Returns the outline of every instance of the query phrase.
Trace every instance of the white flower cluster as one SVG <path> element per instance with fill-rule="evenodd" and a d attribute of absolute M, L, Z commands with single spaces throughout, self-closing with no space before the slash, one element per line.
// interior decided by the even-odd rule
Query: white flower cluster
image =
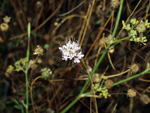
<path fill-rule="evenodd" d="M 59 48 L 62 53 L 62 60 L 68 61 L 67 60 L 69 59 L 70 60 L 74 59 L 74 63 L 80 63 L 80 60 L 83 56 L 84 58 L 84 56 L 81 51 L 81 48 L 79 44 L 72 40 L 72 43 L 70 40 L 66 42 L 66 45 L 64 45 L 61 47 L 59 47 Z"/>

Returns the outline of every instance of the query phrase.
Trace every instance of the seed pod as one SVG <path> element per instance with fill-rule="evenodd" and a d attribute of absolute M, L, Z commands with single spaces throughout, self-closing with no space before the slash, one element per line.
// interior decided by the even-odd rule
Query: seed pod
<path fill-rule="evenodd" d="M 87 66 L 87 72 L 90 73 L 92 72 L 92 68 L 89 66 Z"/>
<path fill-rule="evenodd" d="M 40 58 L 38 58 L 37 61 L 38 64 L 41 64 L 42 63 L 42 59 Z"/>
<path fill-rule="evenodd" d="M 114 46 L 111 46 L 108 51 L 108 53 L 112 54 L 112 52 L 113 54 L 115 50 Z"/>
<path fill-rule="evenodd" d="M 39 55 L 37 56 L 43 55 L 43 50 L 44 52 L 43 48 L 38 45 L 37 44 L 37 48 L 35 49 L 33 54 L 35 55 Z"/>
<path fill-rule="evenodd" d="M 49 65 L 54 65 L 55 63 L 56 62 L 52 59 L 49 59 L 48 62 Z"/>
<path fill-rule="evenodd" d="M 132 98 L 136 96 L 136 92 L 134 90 L 130 89 L 128 89 L 127 93 L 127 97 L 128 95 L 131 99 Z"/>
<path fill-rule="evenodd" d="M 135 73 L 139 71 L 139 65 L 135 63 L 131 65 L 130 68 L 132 73 Z"/>
<path fill-rule="evenodd" d="M 95 73 L 92 78 L 93 82 L 95 83 L 99 83 L 101 80 L 100 74 L 96 73 Z"/>
<path fill-rule="evenodd" d="M 37 1 L 36 4 L 36 8 L 38 8 L 38 9 L 42 7 L 42 5 L 43 5 L 41 1 Z"/>
<path fill-rule="evenodd" d="M 144 94 L 142 96 L 141 94 L 140 100 L 141 100 L 143 104 L 147 104 L 150 103 L 150 99 L 148 95 Z"/>
<path fill-rule="evenodd" d="M 110 3 L 112 8 L 114 9 L 118 7 L 120 2 L 118 1 L 120 0 L 111 0 L 111 2 Z"/>
<path fill-rule="evenodd" d="M 105 83 L 105 85 L 108 89 L 113 87 L 113 81 L 111 80 L 106 80 Z"/>
<path fill-rule="evenodd" d="M 140 22 L 137 26 L 136 28 L 139 33 L 142 33 L 146 31 L 146 26 L 144 22 Z"/>
<path fill-rule="evenodd" d="M 9 29 L 9 25 L 6 23 L 2 23 L 0 26 L 1 31 L 7 31 Z"/>
<path fill-rule="evenodd" d="M 38 67 L 35 60 L 30 60 L 29 63 L 29 68 L 33 69 L 34 70 Z"/>
<path fill-rule="evenodd" d="M 102 38 L 99 40 L 99 44 L 101 48 L 105 47 L 105 45 L 108 45 L 110 43 L 112 35 L 107 35 L 109 36 L 105 38 Z"/>

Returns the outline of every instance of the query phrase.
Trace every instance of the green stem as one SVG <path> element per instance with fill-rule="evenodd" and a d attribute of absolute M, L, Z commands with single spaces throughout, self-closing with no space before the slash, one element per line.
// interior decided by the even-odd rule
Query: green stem
<path fill-rule="evenodd" d="M 86 92 L 88 93 L 84 93 L 78 96 L 80 96 L 80 98 L 82 98 L 92 94 L 92 92 Z"/>
<path fill-rule="evenodd" d="M 24 110 L 22 105 L 21 108 L 21 113 L 24 113 Z"/>
<path fill-rule="evenodd" d="M 91 73 L 90 76 L 84 85 L 81 91 L 80 91 L 80 95 L 74 100 L 60 113 L 66 113 L 77 101 L 78 103 L 79 98 L 80 100 L 80 96 L 81 94 L 82 95 L 85 90 L 87 86 L 90 81 L 90 80 L 97 69 L 105 56 L 106 55 L 108 50 L 111 45 L 112 44 L 109 44 L 106 49 L 103 53 L 99 60 L 98 61 L 95 67 Z M 115 27 L 112 35 L 111 41 L 113 41 L 113 39 L 116 33 L 116 29 L 117 30 L 120 19 L 122 9 L 124 0 L 121 0 L 121 3 L 118 14 Z"/>
<path fill-rule="evenodd" d="M 26 113 L 29 113 L 29 108 L 28 110 L 29 106 L 29 96 L 28 89 L 29 91 L 28 86 L 28 63 L 26 65 L 25 75 L 26 89 Z M 31 26 L 29 22 L 28 25 L 28 45 L 26 54 L 27 60 L 29 62 L 30 48 L 30 40 Z"/>
<path fill-rule="evenodd" d="M 130 39 L 130 37 L 126 37 L 118 40 L 113 41 L 112 44 L 121 42 L 125 40 Z"/>
<path fill-rule="evenodd" d="M 61 113 L 66 113 L 76 102 L 80 100 L 80 98 L 82 98 L 88 95 L 92 94 L 92 92 L 88 92 L 88 93 L 81 94 L 78 96 L 77 97 L 77 98 L 68 105 Z"/>
<path fill-rule="evenodd" d="M 28 113 L 29 100 L 28 87 L 28 76 L 27 72 L 25 72 L 25 76 L 26 86 L 26 113 Z"/>
<path fill-rule="evenodd" d="M 150 69 L 148 69 L 144 71 L 135 75 L 125 79 L 117 82 L 112 85 L 115 86 L 128 81 L 138 77 L 144 74 L 145 74 L 149 73 Z"/>

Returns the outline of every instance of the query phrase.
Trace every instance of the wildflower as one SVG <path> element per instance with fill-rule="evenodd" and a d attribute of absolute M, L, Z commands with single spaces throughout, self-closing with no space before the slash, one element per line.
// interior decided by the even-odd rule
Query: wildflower
<path fill-rule="evenodd" d="M 59 49 L 62 53 L 62 60 L 68 61 L 66 60 L 70 59 L 68 60 L 73 60 L 74 58 L 74 63 L 80 63 L 80 59 L 85 56 L 82 54 L 80 45 L 74 41 L 71 42 L 70 40 L 65 44 L 67 45 L 63 45 L 62 47 L 59 47 Z"/>

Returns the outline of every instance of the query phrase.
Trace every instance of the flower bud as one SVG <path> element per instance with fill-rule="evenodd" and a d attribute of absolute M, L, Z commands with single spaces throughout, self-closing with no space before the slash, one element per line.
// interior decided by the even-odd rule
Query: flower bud
<path fill-rule="evenodd" d="M 131 65 L 130 68 L 132 73 L 135 73 L 139 71 L 139 65 L 135 63 Z"/>
<path fill-rule="evenodd" d="M 112 52 L 113 54 L 115 50 L 114 46 L 111 46 L 108 51 L 108 53 L 112 54 Z"/>

